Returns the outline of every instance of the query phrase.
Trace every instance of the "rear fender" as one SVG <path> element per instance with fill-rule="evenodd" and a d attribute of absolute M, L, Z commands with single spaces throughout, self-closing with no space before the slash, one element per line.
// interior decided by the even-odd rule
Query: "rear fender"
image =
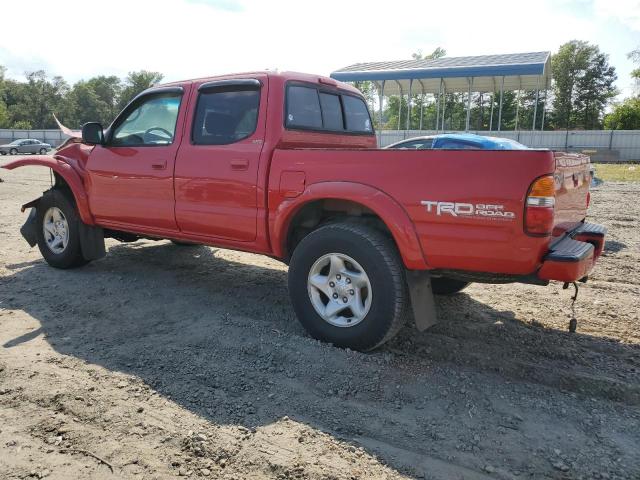
<path fill-rule="evenodd" d="M 286 252 L 287 236 L 291 222 L 299 210 L 310 202 L 327 199 L 346 200 L 363 205 L 380 217 L 390 231 L 397 245 L 404 264 L 408 269 L 423 270 L 428 268 L 414 227 L 406 212 L 398 203 L 385 193 L 368 185 L 352 182 L 322 182 L 309 185 L 302 194 L 292 199 L 286 199 L 279 204 L 271 218 L 272 243 L 276 257 L 283 258 L 292 252 Z"/>
<path fill-rule="evenodd" d="M 62 178 L 63 178 L 71 190 L 82 222 L 88 225 L 94 225 L 95 223 L 90 211 L 87 195 L 81 177 L 71 165 L 59 159 L 51 157 L 27 157 L 22 159 L 11 162 L 1 167 L 10 170 L 25 166 L 42 166 L 50 168 Z"/>

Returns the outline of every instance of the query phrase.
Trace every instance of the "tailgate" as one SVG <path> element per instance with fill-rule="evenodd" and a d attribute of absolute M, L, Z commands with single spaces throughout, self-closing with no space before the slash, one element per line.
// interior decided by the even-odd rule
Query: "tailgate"
<path fill-rule="evenodd" d="M 582 154 L 572 153 L 554 152 L 556 163 L 554 176 L 555 182 L 555 195 L 556 199 L 554 227 L 553 235 L 558 236 L 569 230 L 576 228 L 580 222 L 584 221 L 587 212 L 590 180 L 590 160 L 588 156 Z"/>

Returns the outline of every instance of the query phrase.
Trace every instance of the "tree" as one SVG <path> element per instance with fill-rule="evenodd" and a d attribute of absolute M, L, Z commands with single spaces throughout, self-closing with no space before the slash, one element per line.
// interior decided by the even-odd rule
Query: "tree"
<path fill-rule="evenodd" d="M 584 41 L 573 40 L 562 45 L 552 59 L 552 73 L 554 82 L 553 91 L 553 111 L 552 120 L 556 128 L 596 128 L 600 127 L 605 107 L 617 93 L 614 84 L 617 77 L 614 67 L 610 66 L 608 62 L 608 55 L 601 52 L 597 46 Z"/>
<path fill-rule="evenodd" d="M 33 128 L 31 122 L 27 120 L 21 120 L 14 122 L 11 126 L 12 129 L 23 130 L 30 130 Z"/>
<path fill-rule="evenodd" d="M 605 116 L 604 125 L 606 129 L 631 130 L 640 129 L 640 96 L 629 98 L 623 102 L 614 106 L 613 111 Z"/>
<path fill-rule="evenodd" d="M 104 104 L 106 109 L 103 117 L 99 118 L 99 121 L 105 125 L 110 124 L 111 122 L 119 112 L 119 100 L 121 96 L 123 87 L 122 82 L 117 76 L 99 76 L 89 79 L 86 83 Z"/>
<path fill-rule="evenodd" d="M 412 58 L 416 60 L 429 59 L 437 59 L 446 56 L 446 50 L 441 47 L 436 47 L 431 54 L 427 55 L 423 55 L 422 50 L 417 50 L 419 51 L 412 54 Z"/>
<path fill-rule="evenodd" d="M 157 84 L 162 80 L 163 76 L 161 73 L 143 70 L 135 72 L 130 72 L 125 80 L 120 96 L 118 104 L 118 109 L 120 110 L 126 106 L 130 100 L 143 91 Z"/>
<path fill-rule="evenodd" d="M 632 51 L 628 54 L 628 58 L 632 60 L 635 64 L 640 64 L 640 47 Z M 640 79 L 640 68 L 635 68 L 631 73 L 632 78 Z"/>
<path fill-rule="evenodd" d="M 8 128 L 10 123 L 9 113 L 6 102 L 4 97 L 5 85 L 5 79 L 6 67 L 0 65 L 0 128 Z"/>
<path fill-rule="evenodd" d="M 66 99 L 66 104 L 64 110 L 60 112 L 62 122 L 73 128 L 78 128 L 85 123 L 91 121 L 98 121 L 104 124 L 108 122 L 111 114 L 109 107 L 97 94 L 90 84 L 84 81 L 78 81 L 72 88 Z"/>
<path fill-rule="evenodd" d="M 635 80 L 636 92 L 638 94 L 640 94 L 640 67 L 635 69 L 631 73 L 632 78 Z M 640 65 L 640 47 L 639 47 L 632 51 L 628 53 L 628 58 L 638 65 Z"/>

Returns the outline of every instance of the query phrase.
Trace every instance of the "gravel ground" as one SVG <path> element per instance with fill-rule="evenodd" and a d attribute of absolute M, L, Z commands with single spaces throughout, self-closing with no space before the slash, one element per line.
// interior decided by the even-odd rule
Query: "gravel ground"
<path fill-rule="evenodd" d="M 126 245 L 109 240 L 107 257 L 80 269 L 65 272 L 51 268 L 21 238 L 18 231 L 26 216 L 18 208 L 48 187 L 47 169 L 29 168 L 0 173 L 0 323 L 0 478 L 110 478 L 335 479 L 417 478 L 452 479 L 592 479 L 640 479 L 640 201 L 640 184 L 606 183 L 594 190 L 590 219 L 610 227 L 606 251 L 590 281 L 579 289 L 577 334 L 567 333 L 571 291 L 560 286 L 474 285 L 455 297 L 438 299 L 441 323 L 421 334 L 409 325 L 388 345 L 370 354 L 337 349 L 310 339 L 295 320 L 286 289 L 286 266 L 256 255 L 205 247 L 177 247 L 168 242 L 141 241 Z"/>

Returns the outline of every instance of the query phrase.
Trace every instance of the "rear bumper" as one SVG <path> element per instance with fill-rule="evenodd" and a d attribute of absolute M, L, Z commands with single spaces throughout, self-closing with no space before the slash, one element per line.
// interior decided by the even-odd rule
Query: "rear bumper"
<path fill-rule="evenodd" d="M 548 253 L 544 256 L 542 265 L 537 274 L 538 278 L 542 280 L 553 280 L 565 282 L 573 282 L 585 278 L 592 269 L 602 252 L 605 244 L 606 227 L 597 224 L 583 223 L 560 240 L 553 244 Z"/>

